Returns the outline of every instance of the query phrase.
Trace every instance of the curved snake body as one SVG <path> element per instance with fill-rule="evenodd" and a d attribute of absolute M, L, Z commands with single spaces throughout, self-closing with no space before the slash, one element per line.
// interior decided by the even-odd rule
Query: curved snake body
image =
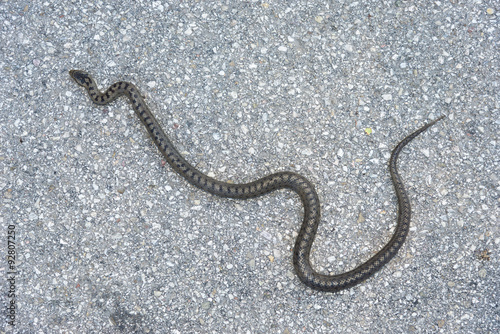
<path fill-rule="evenodd" d="M 396 227 L 393 236 L 385 246 L 368 260 L 351 271 L 336 275 L 326 275 L 316 272 L 312 267 L 309 259 L 312 246 L 320 220 L 320 204 L 318 196 L 312 183 L 301 175 L 293 172 L 280 172 L 269 175 L 252 182 L 243 184 L 235 184 L 219 181 L 202 173 L 184 159 L 164 132 L 144 101 L 139 91 L 131 82 L 117 82 L 110 86 L 104 93 L 100 92 L 94 80 L 88 73 L 77 70 L 70 70 L 70 75 L 78 84 L 86 89 L 92 101 L 100 105 L 105 105 L 124 95 L 128 98 L 135 112 L 146 128 L 159 150 L 173 169 L 193 185 L 212 194 L 222 197 L 240 199 L 254 198 L 279 189 L 287 188 L 296 192 L 299 196 L 304 208 L 304 215 L 302 224 L 295 243 L 293 254 L 293 265 L 298 276 L 303 283 L 313 289 L 323 291 L 334 292 L 351 287 L 366 279 L 375 273 L 396 254 L 404 242 L 409 230 L 411 214 L 409 199 L 397 170 L 396 162 L 399 154 L 404 147 L 417 136 L 439 121 L 443 116 L 425 125 L 402 140 L 393 150 L 389 162 L 389 170 L 396 194 L 399 208 Z"/>

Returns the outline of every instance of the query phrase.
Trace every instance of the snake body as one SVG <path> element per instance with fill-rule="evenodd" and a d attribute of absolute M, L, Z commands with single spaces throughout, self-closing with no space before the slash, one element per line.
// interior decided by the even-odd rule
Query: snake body
<path fill-rule="evenodd" d="M 111 85 L 104 93 L 100 92 L 93 78 L 87 72 L 76 70 L 70 70 L 70 75 L 78 84 L 86 89 L 92 101 L 99 105 L 105 105 L 124 95 L 128 98 L 135 112 L 145 126 L 157 147 L 171 167 L 191 184 L 214 195 L 227 198 L 244 199 L 254 198 L 279 189 L 287 188 L 296 192 L 299 196 L 304 208 L 304 217 L 295 244 L 293 252 L 293 265 L 300 280 L 310 288 L 322 291 L 334 292 L 354 286 L 371 276 L 383 267 L 398 251 L 404 242 L 410 228 L 411 211 L 410 202 L 397 169 L 396 163 L 400 152 L 409 142 L 445 116 L 443 116 L 423 126 L 405 138 L 393 149 L 389 162 L 389 170 L 396 194 L 399 207 L 395 231 L 389 242 L 379 251 L 369 259 L 351 271 L 336 275 L 326 275 L 316 272 L 312 267 L 309 259 L 312 245 L 320 222 L 320 204 L 318 196 L 312 183 L 300 174 L 286 171 L 272 174 L 249 183 L 235 184 L 219 181 L 204 174 L 184 159 L 164 132 L 149 109 L 136 86 L 128 82 L 117 82 Z"/>

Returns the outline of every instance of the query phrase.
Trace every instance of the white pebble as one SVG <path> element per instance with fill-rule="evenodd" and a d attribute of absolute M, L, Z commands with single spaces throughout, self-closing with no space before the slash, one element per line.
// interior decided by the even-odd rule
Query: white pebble
<path fill-rule="evenodd" d="M 266 239 L 268 240 L 272 240 L 272 235 L 268 232 L 266 231 L 262 231 L 264 232 L 261 232 L 261 236 L 262 236 Z"/>
<path fill-rule="evenodd" d="M 313 154 L 312 150 L 309 148 L 307 148 L 305 149 L 301 152 L 305 155 L 309 156 Z"/>

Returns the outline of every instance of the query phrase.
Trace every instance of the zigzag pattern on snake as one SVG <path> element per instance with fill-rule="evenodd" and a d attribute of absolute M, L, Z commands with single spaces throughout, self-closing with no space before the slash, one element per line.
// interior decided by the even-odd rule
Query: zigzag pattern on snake
<path fill-rule="evenodd" d="M 234 184 L 219 181 L 202 173 L 184 159 L 164 132 L 144 101 L 139 91 L 131 82 L 117 82 L 110 86 L 104 93 L 100 92 L 93 78 L 87 72 L 76 70 L 70 70 L 70 75 L 78 84 L 86 89 L 92 101 L 100 105 L 105 105 L 124 95 L 128 98 L 135 112 L 145 126 L 157 147 L 171 167 L 193 185 L 212 194 L 222 197 L 240 199 L 254 198 L 279 189 L 287 188 L 296 192 L 299 196 L 304 208 L 304 217 L 295 244 L 293 254 L 293 265 L 300 280 L 310 288 L 322 291 L 334 292 L 351 287 L 365 280 L 383 267 L 398 251 L 404 242 L 409 231 L 411 215 L 411 209 L 409 199 L 397 170 L 396 162 L 401 150 L 412 140 L 444 117 L 443 116 L 423 126 L 405 138 L 393 149 L 389 162 L 389 171 L 395 190 L 399 207 L 396 226 L 392 237 L 384 247 L 369 259 L 351 271 L 336 275 L 327 275 L 316 272 L 312 267 L 309 259 L 311 250 L 320 220 L 320 204 L 318 196 L 312 183 L 301 175 L 293 172 L 280 172 L 269 175 L 252 182 L 243 184 Z"/>

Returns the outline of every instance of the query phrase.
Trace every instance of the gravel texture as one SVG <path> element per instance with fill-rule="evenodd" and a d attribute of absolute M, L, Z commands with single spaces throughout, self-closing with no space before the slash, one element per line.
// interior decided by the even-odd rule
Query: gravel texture
<path fill-rule="evenodd" d="M 499 4 L 494 1 L 431 1 L 422 6 L 413 1 L 222 1 L 191 1 L 167 4 L 161 1 L 54 1 L 0 1 L 0 219 L 4 233 L 6 260 L 8 225 L 16 227 L 15 328 L 7 322 L 5 307 L 0 332 L 45 333 L 494 333 L 500 332 L 499 127 Z M 314 266 L 324 273 L 341 273 L 363 262 L 388 241 L 396 221 L 396 200 L 388 174 L 387 161 L 394 145 L 413 130 L 442 114 L 448 117 L 412 142 L 399 158 L 400 171 L 411 199 L 413 212 L 411 233 L 397 256 L 372 278 L 349 290 L 333 294 L 313 291 L 303 285 L 293 272 L 291 252 L 302 215 L 299 199 L 290 191 L 280 191 L 251 201 L 221 199 L 194 188 L 167 167 L 125 99 L 101 108 L 92 104 L 85 92 L 68 77 L 69 69 L 89 70 L 103 89 L 117 80 L 134 81 L 167 133 L 190 162 L 216 179 L 244 182 L 281 170 L 300 172 L 315 184 L 322 203 L 322 220 L 313 251 Z M 2 293 L 3 306 L 11 302 L 6 281 Z M 0 268 L 6 278 L 10 268 L 4 259 Z"/>

